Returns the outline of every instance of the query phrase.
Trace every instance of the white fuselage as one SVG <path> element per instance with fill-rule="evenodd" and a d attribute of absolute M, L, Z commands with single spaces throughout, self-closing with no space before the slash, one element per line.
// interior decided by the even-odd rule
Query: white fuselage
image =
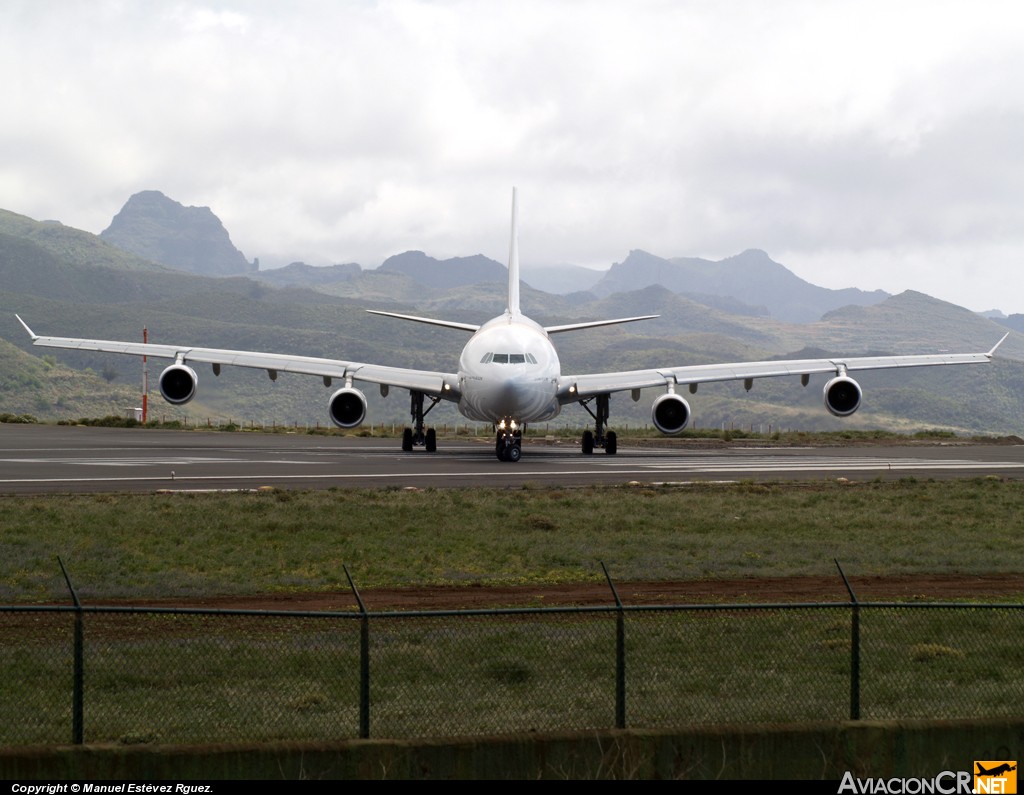
<path fill-rule="evenodd" d="M 540 325 L 520 314 L 507 313 L 488 322 L 475 332 L 462 351 L 459 366 L 459 411 L 469 419 L 496 423 L 513 419 L 518 424 L 548 420 L 556 416 L 561 409 L 557 396 L 560 367 L 558 356 L 547 334 Z"/>

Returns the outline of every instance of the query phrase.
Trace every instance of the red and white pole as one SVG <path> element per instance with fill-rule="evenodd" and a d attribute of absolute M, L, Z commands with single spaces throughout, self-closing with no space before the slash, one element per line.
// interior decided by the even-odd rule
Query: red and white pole
<path fill-rule="evenodd" d="M 143 371 L 142 394 L 142 422 L 147 423 L 148 405 L 148 357 L 143 355 Z M 148 343 L 148 328 L 144 326 L 143 333 L 143 340 L 144 344 Z"/>

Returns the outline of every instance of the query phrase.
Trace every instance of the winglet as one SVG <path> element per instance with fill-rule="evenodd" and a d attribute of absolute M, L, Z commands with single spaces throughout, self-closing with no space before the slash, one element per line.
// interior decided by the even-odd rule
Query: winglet
<path fill-rule="evenodd" d="M 986 355 L 988 358 L 992 358 L 996 350 L 1005 340 L 1009 336 L 1010 332 L 1006 332 L 1002 338 L 998 341 Z"/>
<path fill-rule="evenodd" d="M 509 275 L 507 312 L 511 315 L 520 315 L 519 289 L 519 261 L 517 235 L 517 218 L 518 214 L 517 207 L 517 191 L 513 186 L 512 206 L 511 236 L 508 269 Z"/>
<path fill-rule="evenodd" d="M 34 334 L 30 327 L 24 322 L 20 316 L 16 314 L 15 316 L 21 325 L 22 325 L 29 335 L 33 342 L 38 339 L 38 335 Z"/>

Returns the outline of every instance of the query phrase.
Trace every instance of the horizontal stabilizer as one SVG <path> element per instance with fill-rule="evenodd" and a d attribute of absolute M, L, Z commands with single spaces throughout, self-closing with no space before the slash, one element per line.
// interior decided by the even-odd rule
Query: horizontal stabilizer
<path fill-rule="evenodd" d="M 471 332 L 476 332 L 480 328 L 478 325 L 433 319 L 378 310 L 369 310 L 368 308 L 367 312 L 372 314 L 390 317 L 432 325 L 451 328 Z"/>
<path fill-rule="evenodd" d="M 585 322 L 554 326 L 545 327 L 545 331 L 550 334 L 589 328 L 627 323 L 657 318 L 660 315 L 650 315 L 633 317 Z"/>

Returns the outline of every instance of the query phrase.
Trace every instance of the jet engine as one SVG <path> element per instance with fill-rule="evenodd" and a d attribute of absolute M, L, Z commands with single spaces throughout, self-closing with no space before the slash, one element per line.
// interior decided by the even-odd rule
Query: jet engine
<path fill-rule="evenodd" d="M 861 406 L 862 392 L 858 383 L 847 376 L 836 376 L 827 382 L 824 388 L 824 405 L 833 416 L 844 417 L 852 415 Z"/>
<path fill-rule="evenodd" d="M 688 424 L 690 417 L 690 408 L 686 400 L 674 393 L 667 393 L 658 397 L 654 402 L 652 408 L 652 422 L 660 432 L 671 435 L 681 432 Z"/>
<path fill-rule="evenodd" d="M 159 378 L 159 388 L 164 400 L 174 405 L 181 405 L 187 403 L 195 396 L 197 385 L 197 373 L 185 364 L 177 363 L 167 367 L 161 374 Z"/>
<path fill-rule="evenodd" d="M 359 426 L 365 418 L 367 409 L 367 401 L 362 392 L 352 387 L 345 387 L 335 392 L 331 397 L 329 403 L 329 412 L 332 422 L 340 428 L 349 429 Z"/>

